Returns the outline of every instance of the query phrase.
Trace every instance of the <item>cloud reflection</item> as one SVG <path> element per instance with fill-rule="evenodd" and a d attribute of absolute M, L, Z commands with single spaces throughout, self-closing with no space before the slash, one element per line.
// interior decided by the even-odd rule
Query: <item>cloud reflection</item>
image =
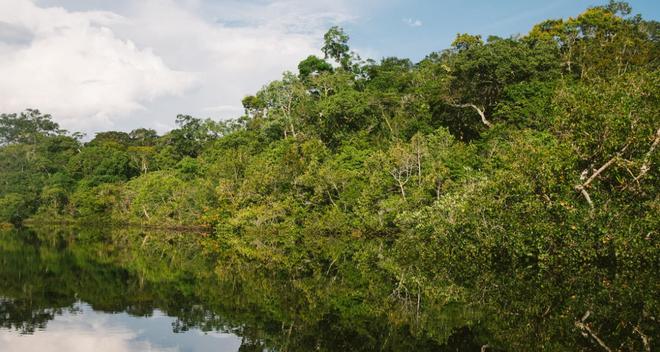
<path fill-rule="evenodd" d="M 221 351 L 237 351 L 240 345 L 241 339 L 233 334 L 215 333 L 207 335 L 191 332 L 183 334 L 174 334 L 171 329 L 173 319 L 157 312 L 151 317 L 133 317 L 124 313 L 118 314 L 108 314 L 94 311 L 87 305 L 81 303 L 78 307 L 82 313 L 66 313 L 49 322 L 45 330 L 40 330 L 31 335 L 22 335 L 14 330 L 0 330 L 0 352 L 29 352 L 33 351 L 46 352 L 64 351 L 71 352 L 132 352 L 143 351 L 154 352 L 205 351 L 211 349 Z"/>

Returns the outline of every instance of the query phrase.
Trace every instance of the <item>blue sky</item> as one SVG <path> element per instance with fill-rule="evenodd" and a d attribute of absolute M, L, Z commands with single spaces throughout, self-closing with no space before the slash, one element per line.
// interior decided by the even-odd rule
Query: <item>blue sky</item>
<path fill-rule="evenodd" d="M 507 36 L 526 33 L 532 25 L 548 18 L 564 18 L 577 15 L 589 6 L 600 5 L 606 1 L 578 0 L 539 1 L 507 0 L 495 1 L 477 0 L 463 1 L 425 0 L 120 0 L 0 0 L 0 86 L 0 112 L 17 112 L 27 108 L 37 108 L 52 115 L 65 128 L 90 134 L 104 130 L 129 130 L 139 127 L 148 127 L 163 132 L 173 128 L 176 115 L 182 113 L 217 119 L 237 117 L 242 113 L 241 99 L 288 70 L 295 70 L 298 62 L 310 54 L 320 55 L 323 34 L 332 24 L 344 27 L 351 37 L 350 46 L 363 56 L 378 59 L 388 56 L 408 57 L 417 62 L 430 52 L 447 48 L 457 33 Z M 631 7 L 645 18 L 658 20 L 660 16 L 660 1 L 632 0 Z"/>
<path fill-rule="evenodd" d="M 534 0 L 487 0 L 449 1 L 410 0 L 406 1 L 386 1 L 383 6 L 373 8 L 367 12 L 357 21 L 345 25 L 346 30 L 350 33 L 353 45 L 363 48 L 368 48 L 382 56 L 392 56 L 407 57 L 417 61 L 432 51 L 448 47 L 458 33 L 482 34 L 484 38 L 489 35 L 508 36 L 525 33 L 535 24 L 550 18 L 565 18 L 577 15 L 589 7 L 607 3 L 607 1 L 577 0 L 542 1 Z M 639 1 L 629 1 L 635 13 L 641 13 L 644 18 L 658 20 L 660 16 L 660 1 L 645 0 Z"/>

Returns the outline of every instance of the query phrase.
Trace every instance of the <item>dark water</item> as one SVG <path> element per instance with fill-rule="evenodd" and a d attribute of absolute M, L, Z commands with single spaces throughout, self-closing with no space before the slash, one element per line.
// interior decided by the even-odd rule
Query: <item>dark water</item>
<path fill-rule="evenodd" d="M 200 233 L 164 233 L 126 229 L 64 229 L 42 228 L 0 231 L 0 351 L 331 351 L 601 351 L 606 349 L 628 351 L 652 350 L 658 329 L 656 317 L 658 285 L 657 268 L 640 268 L 631 272 L 623 272 L 613 266 L 568 268 L 551 276 L 541 276 L 536 272 L 512 270 L 481 274 L 476 282 L 463 286 L 450 286 L 432 295 L 398 290 L 401 284 L 347 261 L 336 273 L 329 269 L 317 272 L 296 267 L 277 269 L 222 253 L 221 247 Z"/>

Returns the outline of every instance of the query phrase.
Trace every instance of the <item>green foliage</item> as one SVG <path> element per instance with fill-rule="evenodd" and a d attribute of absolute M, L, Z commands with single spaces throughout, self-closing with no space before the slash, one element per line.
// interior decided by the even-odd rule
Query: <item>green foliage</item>
<path fill-rule="evenodd" d="M 97 185 L 103 183 L 107 183 L 125 181 L 138 174 L 139 172 L 135 165 L 132 163 L 129 155 L 122 146 L 113 142 L 111 143 L 105 143 L 98 146 L 92 146 L 82 149 L 81 152 L 70 158 L 68 166 L 68 170 L 73 177 L 91 185 Z"/>
<path fill-rule="evenodd" d="M 298 68 L 300 77 L 304 79 L 308 77 L 312 74 L 319 74 L 323 72 L 332 72 L 332 66 L 324 60 L 321 59 L 313 55 L 309 55 L 306 59 L 302 61 L 298 64 Z"/>
<path fill-rule="evenodd" d="M 326 33 L 323 53 L 340 64 L 338 68 L 313 55 L 300 62 L 298 75 L 289 72 L 243 100 L 245 116 L 222 123 L 179 114 L 176 129 L 160 137 L 152 130 L 100 133 L 86 145 L 61 131 L 49 117 L 34 110 L 18 115 L 2 115 L 0 122 L 0 221 L 19 221 L 36 213 L 78 217 L 103 216 L 106 220 L 163 225 L 204 225 L 213 230 L 209 246 L 231 263 L 248 262 L 303 279 L 332 274 L 365 292 L 388 292 L 383 315 L 395 306 L 410 329 L 442 313 L 452 301 L 491 303 L 498 318 L 471 333 L 482 334 L 498 348 L 532 350 L 533 340 L 547 350 L 565 350 L 575 346 L 592 346 L 590 338 L 583 339 L 575 324 L 588 310 L 604 309 L 599 322 L 621 315 L 627 320 L 618 326 L 592 324 L 611 346 L 640 346 L 640 339 L 632 339 L 636 319 L 649 330 L 648 316 L 658 316 L 657 302 L 650 296 L 627 300 L 624 285 L 611 292 L 602 284 L 579 277 L 583 272 L 610 279 L 599 270 L 604 266 L 616 267 L 628 281 L 632 267 L 658 267 L 658 247 L 660 116 L 657 23 L 630 16 L 628 4 L 613 2 L 565 20 L 547 20 L 535 26 L 526 36 L 507 38 L 459 35 L 450 49 L 431 54 L 419 63 L 397 58 L 361 62 L 348 46 L 348 35 L 335 26 Z M 367 293 L 358 297 L 332 296 L 332 319 L 359 325 L 366 309 L 353 301 L 370 299 Z M 571 302 L 565 295 L 577 286 L 592 288 L 601 296 L 584 295 Z M 535 299 L 525 303 L 515 293 L 517 281 L 538 285 L 522 290 Z M 555 295 L 542 289 L 555 282 L 572 287 Z M 438 306 L 418 313 L 416 301 L 434 302 Z M 427 336 L 445 340 L 450 335 L 437 328 Z M 609 293 L 630 305 L 620 309 Z M 513 330 L 519 341 L 507 340 Z"/>
<path fill-rule="evenodd" d="M 92 185 L 83 183 L 78 186 L 76 190 L 71 196 L 71 203 L 76 217 L 85 218 L 89 218 L 97 216 L 103 221 L 107 221 L 112 214 L 114 206 L 121 204 L 121 190 L 116 184 L 104 183 L 97 185 Z"/>
<path fill-rule="evenodd" d="M 158 135 L 156 131 L 152 129 L 139 128 L 129 132 L 129 136 L 131 140 L 131 144 L 138 146 L 153 146 L 156 142 L 158 138 Z"/>
<path fill-rule="evenodd" d="M 131 138 L 129 134 L 124 132 L 110 131 L 106 132 L 101 132 L 96 134 L 95 138 L 91 140 L 88 144 L 90 146 L 99 146 L 105 144 L 113 144 L 122 146 L 126 146 L 130 144 Z"/>
<path fill-rule="evenodd" d="M 19 114 L 0 114 L 0 145 L 16 143 L 35 144 L 40 137 L 46 136 L 63 134 L 65 131 L 61 130 L 56 122 L 53 121 L 51 116 L 42 114 L 39 110 L 33 109 L 29 109 Z"/>
<path fill-rule="evenodd" d="M 482 39 L 480 35 L 472 35 L 465 33 L 462 34 L 458 33 L 455 39 L 452 43 L 452 47 L 459 52 L 480 46 L 484 44 Z"/>
<path fill-rule="evenodd" d="M 217 137 L 216 124 L 212 121 L 195 118 L 189 115 L 178 115 L 176 119 L 176 123 L 180 128 L 172 131 L 164 138 L 166 144 L 172 145 L 177 153 L 182 157 L 187 156 L 196 157 L 205 144 Z"/>
<path fill-rule="evenodd" d="M 347 69 L 350 67 L 351 61 L 351 55 L 349 51 L 350 49 L 348 45 L 349 36 L 340 27 L 334 26 L 329 29 L 324 35 L 324 44 L 321 50 L 324 54 L 326 59 L 331 58 L 341 65 L 342 68 Z"/>
<path fill-rule="evenodd" d="M 135 179 L 127 183 L 123 195 L 123 200 L 115 211 L 124 212 L 131 221 L 148 223 L 157 222 L 161 225 L 168 224 L 190 224 L 201 218 L 204 206 L 208 207 L 210 191 L 203 181 L 186 181 L 187 177 L 181 178 L 175 173 L 168 171 L 156 171 Z M 188 171 L 183 170 L 185 176 L 190 175 Z M 195 159 L 183 159 L 194 161 Z"/>
<path fill-rule="evenodd" d="M 30 204 L 30 200 L 25 198 L 23 195 L 15 193 L 9 193 L 0 198 L 0 222 L 9 222 L 13 223 L 18 222 L 29 214 L 30 214 Z"/>

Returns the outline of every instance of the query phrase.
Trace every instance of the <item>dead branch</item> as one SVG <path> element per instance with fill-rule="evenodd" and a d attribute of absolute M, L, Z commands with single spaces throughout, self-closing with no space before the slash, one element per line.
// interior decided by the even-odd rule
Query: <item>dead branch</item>
<path fill-rule="evenodd" d="M 403 199 L 405 201 L 407 200 L 405 190 L 405 186 L 408 182 L 410 178 L 410 172 L 407 168 L 403 170 L 401 169 L 395 168 L 390 171 L 390 175 L 394 178 L 398 185 Z"/>
<path fill-rule="evenodd" d="M 592 174 L 582 185 L 582 187 L 588 187 L 591 183 L 595 179 L 619 158 L 620 153 L 618 153 Z"/>
<path fill-rule="evenodd" d="M 635 326 L 633 329 L 633 331 L 640 335 L 641 338 L 646 352 L 651 352 L 651 346 L 650 342 L 651 338 L 643 333 L 639 327 L 640 326 Z"/>
<path fill-rule="evenodd" d="M 589 336 L 595 340 L 602 348 L 609 352 L 613 351 L 601 340 L 585 322 L 589 316 L 591 312 L 587 311 L 582 318 L 582 319 L 575 322 L 575 326 L 579 328 L 582 332 L 583 336 Z"/>
<path fill-rule="evenodd" d="M 660 127 L 656 132 L 654 140 L 649 150 L 645 155 L 643 163 L 638 176 L 633 179 L 637 181 L 645 175 L 650 169 L 650 165 L 651 157 L 658 144 L 660 143 Z"/>
<path fill-rule="evenodd" d="M 576 190 L 582 193 L 592 209 L 594 208 L 593 202 L 586 189 L 598 176 L 619 159 L 620 157 L 627 148 L 629 144 L 628 143 L 608 161 L 604 164 L 598 169 L 584 182 L 575 186 Z"/>
<path fill-rule="evenodd" d="M 574 188 L 577 188 L 575 189 L 581 192 L 581 193 L 585 198 L 591 208 L 593 209 L 594 207 L 593 201 L 591 200 L 590 196 L 586 190 L 583 185 L 578 185 Z"/>
<path fill-rule="evenodd" d="M 492 124 L 486 119 L 484 110 L 483 110 L 474 104 L 469 103 L 467 104 L 456 104 L 450 103 L 448 104 L 454 107 L 465 108 L 473 108 L 478 113 L 480 117 L 482 122 L 488 127 L 492 127 Z"/>
<path fill-rule="evenodd" d="M 150 220 L 150 217 L 147 211 L 145 206 L 143 205 L 142 207 L 143 213 L 147 219 L 148 220 Z"/>

